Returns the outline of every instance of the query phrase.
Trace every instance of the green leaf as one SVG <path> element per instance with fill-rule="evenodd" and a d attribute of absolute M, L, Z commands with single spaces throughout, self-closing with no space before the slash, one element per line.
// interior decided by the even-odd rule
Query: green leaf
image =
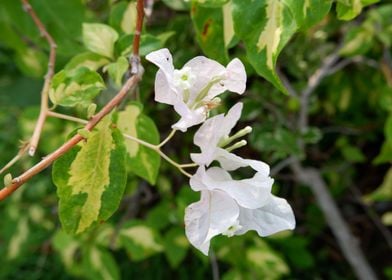
<path fill-rule="evenodd" d="M 116 31 L 111 27 L 107 25 L 98 23 L 83 23 L 83 42 L 87 49 L 93 52 L 104 56 L 109 58 L 113 58 L 114 45 L 117 39 L 118 39 L 118 35 Z"/>
<path fill-rule="evenodd" d="M 174 33 L 172 32 L 166 32 L 158 36 L 153 36 L 149 34 L 141 34 L 140 50 L 139 51 L 141 56 L 144 56 L 151 52 L 159 49 L 163 47 L 165 43 Z M 133 35 L 125 35 L 118 40 L 116 44 L 116 54 L 124 56 L 130 54 L 132 50 Z"/>
<path fill-rule="evenodd" d="M 118 130 L 111 127 L 111 117 L 107 115 L 99 124 L 95 130 L 91 131 L 88 140 L 82 143 L 80 147 L 75 147 L 55 162 L 52 175 L 53 180 L 57 187 L 57 193 L 60 200 L 59 205 L 59 210 L 60 220 L 66 232 L 77 234 L 85 231 L 98 222 L 106 221 L 114 212 L 118 207 L 126 185 L 125 154 L 125 149 L 122 136 Z"/>
<path fill-rule="evenodd" d="M 94 71 L 92 71 L 84 67 L 71 71 L 62 70 L 53 77 L 49 94 L 50 99 L 53 104 L 64 106 L 74 106 L 79 104 L 85 106 L 89 105 L 92 99 L 98 95 L 101 90 L 105 88 L 105 85 L 100 75 Z"/>
<path fill-rule="evenodd" d="M 169 7 L 174 10 L 185 11 L 185 10 L 189 10 L 190 6 L 190 1 L 178 0 L 163 0 L 164 3 Z"/>
<path fill-rule="evenodd" d="M 177 268 L 185 258 L 189 247 L 189 243 L 185 236 L 183 229 L 176 227 L 178 228 L 173 228 L 166 233 L 163 240 L 163 244 L 165 248 L 164 252 L 170 264 L 173 269 Z"/>
<path fill-rule="evenodd" d="M 340 53 L 343 56 L 350 56 L 361 55 L 367 53 L 374 43 L 374 35 L 373 30 L 369 30 L 368 28 L 360 27 L 355 27 L 345 35 L 343 47 L 341 48 Z"/>
<path fill-rule="evenodd" d="M 110 15 L 109 21 L 110 25 L 120 32 L 125 32 L 123 33 L 129 34 L 134 33 L 136 26 L 136 16 L 137 18 L 136 2 L 132 1 L 128 3 L 123 1 L 122 1 L 112 6 L 112 9 Z"/>
<path fill-rule="evenodd" d="M 392 200 L 392 168 L 390 168 L 387 172 L 384 178 L 383 182 L 375 191 L 370 194 L 365 196 L 365 200 L 368 201 L 387 201 Z"/>
<path fill-rule="evenodd" d="M 320 22 L 328 13 L 330 11 L 332 4 L 333 0 L 286 0 L 285 2 L 289 6 L 293 13 L 298 26 L 302 29 L 308 29 Z"/>
<path fill-rule="evenodd" d="M 82 49 L 79 42 L 79 38 L 82 32 L 82 23 L 85 19 L 85 8 L 81 1 L 77 0 L 57 1 L 33 0 L 31 4 L 40 19 L 46 27 L 58 46 L 57 50 L 57 54 L 65 56 L 73 55 L 77 53 Z M 24 12 L 20 1 L 8 0 L 1 0 L 0 21 L 6 22 L 8 26 L 17 37 L 23 38 L 25 45 L 29 44 L 36 45 L 46 50 L 50 50 L 46 40 L 42 39 L 36 26 L 28 13 Z M 20 50 L 21 46 L 14 36 L 11 43 L 15 49 Z M 2 37 L 2 42 L 6 40 L 10 36 Z"/>
<path fill-rule="evenodd" d="M 47 70 L 48 59 L 46 54 L 41 51 L 31 48 L 27 48 L 17 52 L 15 56 L 15 63 L 19 68 L 25 75 L 38 78 L 42 78 L 45 74 Z"/>
<path fill-rule="evenodd" d="M 119 87 L 122 85 L 122 79 L 124 75 L 127 71 L 129 67 L 129 63 L 127 59 L 122 56 L 117 59 L 117 61 L 108 65 L 104 68 L 104 71 L 108 70 L 109 75 L 116 85 Z"/>
<path fill-rule="evenodd" d="M 85 67 L 93 71 L 97 70 L 101 67 L 109 63 L 110 61 L 106 58 L 98 54 L 89 52 L 85 52 L 77 55 L 70 60 L 67 64 L 64 69 L 68 71 L 74 70 L 81 67 Z"/>
<path fill-rule="evenodd" d="M 158 131 L 153 121 L 147 116 L 142 113 L 142 106 L 136 102 L 126 107 L 124 111 L 119 112 L 118 117 L 117 126 L 123 133 L 140 139 L 154 145 L 158 144 L 160 139 Z M 139 144 L 136 142 L 126 138 L 127 162 L 128 170 L 145 179 L 151 184 L 155 185 L 160 165 L 160 156 L 157 152 Z"/>
<path fill-rule="evenodd" d="M 162 252 L 163 248 L 162 243 L 156 231 L 138 221 L 131 221 L 123 225 L 121 229 L 119 234 L 121 243 L 125 248 L 130 256 L 134 261 L 138 261 L 143 260 L 155 254 Z"/>
<path fill-rule="evenodd" d="M 259 278 L 270 279 L 280 279 L 283 275 L 287 275 L 290 271 L 289 267 L 285 262 L 283 258 L 281 257 L 273 250 L 261 239 L 257 238 L 255 241 L 257 247 L 252 247 L 246 250 L 244 257 L 246 258 L 248 267 L 258 274 Z"/>
<path fill-rule="evenodd" d="M 366 6 L 370 5 L 379 1 L 380 0 L 338 0 L 337 3 L 336 9 L 337 11 L 337 15 L 338 19 L 343 20 L 351 20 L 360 14 L 363 8 Z"/>
<path fill-rule="evenodd" d="M 115 280 L 120 279 L 120 272 L 115 260 L 111 253 L 107 250 L 94 246 L 92 246 L 87 249 L 86 255 L 83 260 L 84 260 L 84 276 L 89 279 L 94 280 Z"/>
<path fill-rule="evenodd" d="M 80 276 L 84 270 L 81 265 L 77 260 L 77 255 L 79 252 L 81 246 L 80 241 L 73 237 L 67 234 L 62 230 L 58 230 L 53 237 L 52 244 L 54 248 L 58 253 L 65 267 L 68 271 L 74 275 Z"/>
<path fill-rule="evenodd" d="M 231 0 L 194 0 L 194 1 L 202 6 L 209 7 L 220 7 L 228 3 Z"/>
<path fill-rule="evenodd" d="M 199 44 L 205 54 L 210 57 L 224 64 L 228 62 L 228 55 L 225 42 L 224 21 L 224 15 L 222 7 L 214 8 L 208 8 L 194 3 L 192 6 L 192 19 L 193 23 L 196 33 L 196 37 Z M 228 40 L 227 37 L 231 35 L 226 35 L 226 40 Z M 228 29 L 226 32 L 230 32 Z"/>
<path fill-rule="evenodd" d="M 295 32 L 297 28 L 295 19 L 289 7 L 285 1 L 277 0 L 262 0 L 258 1 L 246 0 L 233 0 L 233 9 L 234 27 L 236 35 L 244 41 L 248 59 L 257 72 L 259 74 L 269 81 L 277 88 L 283 92 L 287 93 L 282 83 L 275 70 L 276 62 L 279 54 L 288 41 Z"/>

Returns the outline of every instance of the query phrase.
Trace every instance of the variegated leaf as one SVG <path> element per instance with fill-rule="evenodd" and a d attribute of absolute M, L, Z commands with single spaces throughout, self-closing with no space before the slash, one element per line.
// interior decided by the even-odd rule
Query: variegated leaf
<path fill-rule="evenodd" d="M 125 156 L 125 149 L 121 133 L 111 125 L 111 117 L 107 116 L 100 123 L 90 134 L 87 140 L 81 144 L 81 147 L 75 147 L 62 157 L 55 162 L 53 169 L 53 180 L 58 189 L 57 192 L 60 200 L 59 205 L 59 210 L 60 220 L 65 231 L 76 234 L 84 232 L 98 222 L 106 221 L 114 212 L 118 207 L 124 191 L 126 183 Z"/>

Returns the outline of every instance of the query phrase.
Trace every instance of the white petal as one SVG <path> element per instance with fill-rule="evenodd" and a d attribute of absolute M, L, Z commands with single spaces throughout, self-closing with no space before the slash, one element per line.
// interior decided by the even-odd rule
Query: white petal
<path fill-rule="evenodd" d="M 162 70 L 158 70 L 155 80 L 155 101 L 166 104 L 173 105 L 176 101 L 178 98 L 175 89 L 171 86 L 169 81 L 168 80 L 168 79 Z"/>
<path fill-rule="evenodd" d="M 227 77 L 225 81 L 224 82 L 226 88 L 230 91 L 240 94 L 244 93 L 244 92 L 246 88 L 246 80 L 247 78 L 245 68 L 243 64 L 239 59 L 235 58 L 227 65 Z"/>
<path fill-rule="evenodd" d="M 264 176 L 269 176 L 270 169 L 269 165 L 261 161 L 254 160 L 244 159 L 240 157 L 221 148 L 218 148 L 216 152 L 216 159 L 221 165 L 223 169 L 230 171 L 235 170 L 242 167 L 246 167 L 249 166 L 259 173 L 259 176 L 263 175 Z"/>
<path fill-rule="evenodd" d="M 295 218 L 292 209 L 285 199 L 284 199 L 271 195 L 268 204 L 260 208 L 256 209 L 252 209 L 240 208 L 240 224 L 242 228 L 234 234 L 238 235 L 242 234 L 250 230 L 256 230 L 260 236 L 266 236 L 285 230 L 291 230 L 295 228 Z"/>
<path fill-rule="evenodd" d="M 186 104 L 181 100 L 180 100 L 174 104 L 174 108 L 177 113 L 181 116 L 181 119 L 171 127 L 175 129 L 179 130 L 183 132 L 187 131 L 187 128 L 202 123 L 206 118 L 207 113 L 206 112 L 204 107 L 197 108 L 196 110 L 192 110 L 188 108 Z"/>
<path fill-rule="evenodd" d="M 216 157 L 217 148 L 219 143 L 221 139 L 229 135 L 231 130 L 235 126 L 238 121 L 240 117 L 243 106 L 242 102 L 237 104 L 233 106 L 225 116 L 222 114 L 207 119 L 197 131 L 194 137 L 194 141 L 195 145 L 199 146 L 201 150 L 201 154 L 191 154 L 191 157 L 194 162 L 200 165 L 204 165 L 209 166 Z"/>
<path fill-rule="evenodd" d="M 204 174 L 202 169 L 200 166 L 200 172 L 196 174 L 202 178 L 200 180 L 205 187 L 211 190 L 220 190 L 225 192 L 237 201 L 240 206 L 252 209 L 255 209 L 261 207 L 265 204 L 269 197 L 273 183 L 273 179 L 269 177 L 260 178 L 255 175 L 253 178 L 241 180 L 233 180 L 228 172 L 221 168 L 217 167 L 210 167 Z"/>
<path fill-rule="evenodd" d="M 237 123 L 240 118 L 242 111 L 243 107 L 243 103 L 239 102 L 234 105 L 228 112 L 225 117 L 223 122 L 221 124 L 221 128 L 222 126 L 220 133 L 222 136 L 227 136 L 229 135 L 231 131 Z"/>
<path fill-rule="evenodd" d="M 173 64 L 172 57 L 168 49 L 162 49 L 149 53 L 146 57 L 146 59 L 158 66 L 160 68 L 156 75 L 155 84 L 155 101 L 163 103 L 173 105 L 177 97 L 177 92 L 173 84 L 173 76 L 174 68 Z"/>
<path fill-rule="evenodd" d="M 185 225 L 186 235 L 191 244 L 204 253 L 203 254 L 208 255 L 210 241 L 213 237 L 226 231 L 229 227 L 235 223 L 239 215 L 239 208 L 233 199 L 232 199 L 223 192 L 217 191 L 211 192 L 207 191 L 202 192 L 201 200 L 188 206 L 185 211 Z"/>
<path fill-rule="evenodd" d="M 196 75 L 195 83 L 193 85 L 191 89 L 190 100 L 192 102 L 203 88 L 208 85 L 211 80 L 216 77 L 223 76 L 225 75 L 226 71 L 225 67 L 213 60 L 207 58 L 203 56 L 199 56 L 192 59 L 185 64 L 184 67 L 189 67 L 192 69 L 192 73 L 195 73 Z M 218 92 L 214 92 L 212 96 L 208 95 L 210 100 L 217 95 L 225 91 L 225 87 Z"/>
<path fill-rule="evenodd" d="M 171 77 L 173 74 L 174 69 L 172 56 L 168 49 L 165 48 L 149 53 L 146 57 L 147 60 L 153 63 L 157 66 L 163 71 L 166 76 Z"/>

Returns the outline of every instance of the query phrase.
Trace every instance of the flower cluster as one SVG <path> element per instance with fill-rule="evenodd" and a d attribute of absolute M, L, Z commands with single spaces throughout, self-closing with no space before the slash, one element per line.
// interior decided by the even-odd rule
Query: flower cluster
<path fill-rule="evenodd" d="M 155 88 L 155 101 L 173 105 L 175 110 L 181 117 L 179 121 L 172 126 L 176 130 L 186 131 L 189 127 L 202 123 L 194 137 L 194 144 L 199 147 L 201 152 L 191 154 L 191 158 L 199 166 L 196 172 L 190 179 L 190 185 L 193 190 L 201 193 L 201 199 L 187 207 L 185 215 L 186 236 L 192 244 L 207 256 L 211 238 L 220 234 L 230 236 L 243 234 L 250 230 L 255 230 L 261 236 L 267 236 L 286 229 L 292 229 L 296 226 L 293 212 L 286 200 L 275 196 L 270 192 L 274 181 L 269 175 L 269 166 L 264 162 L 242 158 L 232 153 L 232 151 L 247 144 L 245 140 L 238 140 L 252 131 L 251 127 L 247 127 L 231 135 L 232 130 L 238 121 L 241 115 L 243 104 L 239 103 L 232 107 L 226 115 L 222 114 L 208 118 L 210 110 L 219 104 L 220 100 L 217 96 L 227 90 L 240 94 L 244 93 L 246 86 L 246 73 L 243 65 L 239 59 L 232 60 L 226 68 L 217 62 L 202 56 L 197 57 L 186 63 L 181 70 L 174 69 L 171 53 L 166 48 L 148 54 L 146 58 L 160 68 L 156 75 Z M 240 180 L 233 179 L 230 173 L 242 167 L 249 167 L 255 171 L 253 177 Z M 210 166 L 214 162 L 218 162 L 219 166 Z"/>

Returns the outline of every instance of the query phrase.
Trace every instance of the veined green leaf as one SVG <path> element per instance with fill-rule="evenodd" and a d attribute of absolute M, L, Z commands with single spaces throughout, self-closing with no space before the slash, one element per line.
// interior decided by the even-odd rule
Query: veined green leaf
<path fill-rule="evenodd" d="M 104 71 L 108 70 L 109 75 L 116 85 L 120 87 L 122 83 L 122 79 L 129 67 L 129 63 L 127 59 L 122 56 L 117 59 L 117 61 L 108 65 L 104 68 Z"/>
<path fill-rule="evenodd" d="M 107 58 L 95 53 L 87 52 L 76 55 L 67 64 L 64 69 L 68 71 L 76 69 L 80 67 L 85 67 L 93 71 L 97 70 L 101 67 L 109 63 L 110 62 Z"/>
<path fill-rule="evenodd" d="M 124 1 L 115 4 L 112 8 L 109 19 L 110 25 L 120 32 L 123 32 L 127 34 L 131 34 L 134 33 L 136 26 L 136 18 L 137 14 L 136 5 L 136 1 L 131 1 L 128 3 Z"/>
<path fill-rule="evenodd" d="M 319 22 L 327 15 L 331 8 L 333 0 L 285 0 L 285 1 L 292 11 L 296 20 L 298 27 L 302 29 L 306 29 L 310 28 Z"/>
<path fill-rule="evenodd" d="M 234 30 L 234 25 L 232 13 L 232 4 L 233 3 L 229 2 L 222 7 L 223 15 L 223 22 L 224 40 L 225 46 L 226 48 L 230 47 L 230 43 L 231 43 L 235 35 Z"/>
<path fill-rule="evenodd" d="M 163 249 L 158 233 L 151 228 L 137 221 L 133 221 L 125 224 L 120 231 L 120 241 L 127 251 L 130 256 L 133 260 L 138 261 L 145 259 L 154 254 L 161 252 Z"/>
<path fill-rule="evenodd" d="M 107 25 L 98 23 L 83 23 L 83 42 L 87 49 L 93 52 L 104 56 L 109 58 L 113 58 L 114 44 L 118 38 L 117 32 L 111 27 Z"/>
<path fill-rule="evenodd" d="M 191 12 L 193 24 L 196 32 L 196 36 L 197 40 L 203 51 L 206 55 L 224 64 L 228 62 L 228 55 L 225 42 L 224 19 L 224 13 L 222 7 L 214 8 L 203 7 L 201 4 L 193 3 Z M 227 20 L 225 24 L 228 24 Z"/>
<path fill-rule="evenodd" d="M 94 71 L 92 71 L 84 67 L 82 67 L 75 70 L 67 71 L 63 70 L 56 74 L 53 78 L 49 94 L 51 102 L 57 105 L 68 106 L 74 106 L 79 104 L 85 106 L 89 104 L 93 98 L 97 96 L 100 91 L 106 87 L 100 75 Z"/>
<path fill-rule="evenodd" d="M 53 180 L 59 190 L 57 192 L 60 199 L 59 208 L 60 220 L 66 232 L 77 234 L 83 232 L 88 229 L 96 223 L 107 220 L 114 212 L 118 207 L 124 191 L 126 183 L 125 158 L 125 149 L 122 136 L 117 129 L 111 127 L 111 117 L 107 116 L 100 123 L 95 130 L 91 131 L 88 140 L 82 143 L 81 147 L 76 147 L 55 162 L 53 169 Z"/>
<path fill-rule="evenodd" d="M 336 9 L 337 11 L 337 15 L 340 20 L 351 20 L 357 16 L 361 13 L 363 8 L 374 3 L 379 2 L 379 0 L 338 0 L 337 3 Z"/>
<path fill-rule="evenodd" d="M 276 61 L 280 52 L 297 29 L 297 24 L 290 8 L 284 0 L 262 0 L 258 1 L 246 0 L 233 0 L 233 9 L 234 27 L 236 35 L 244 41 L 249 61 L 258 73 L 272 83 L 281 91 L 286 92 L 286 91 L 275 70 Z"/>
<path fill-rule="evenodd" d="M 159 133 L 153 121 L 148 117 L 142 113 L 142 104 L 134 103 L 126 107 L 124 111 L 119 112 L 119 115 L 117 125 L 121 132 L 155 145 L 159 143 Z M 128 170 L 145 179 L 151 184 L 155 184 L 160 165 L 160 155 L 149 148 L 141 145 L 129 139 L 125 139 L 127 154 L 127 164 Z"/>

